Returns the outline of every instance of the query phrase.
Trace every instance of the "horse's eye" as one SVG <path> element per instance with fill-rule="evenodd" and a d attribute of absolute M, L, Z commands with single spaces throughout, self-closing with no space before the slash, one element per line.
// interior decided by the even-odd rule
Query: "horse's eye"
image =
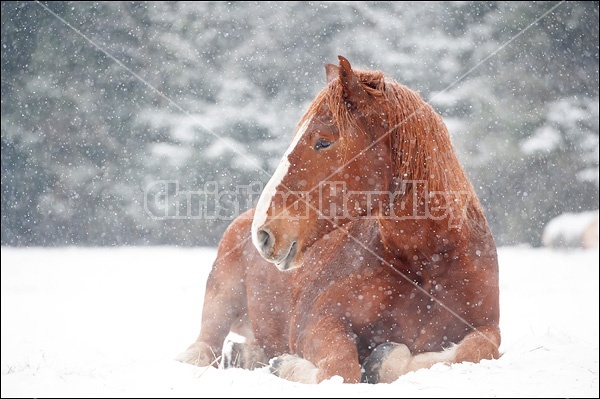
<path fill-rule="evenodd" d="M 325 139 L 319 139 L 315 145 L 314 148 L 316 150 L 329 147 L 332 143 L 332 142 Z"/>

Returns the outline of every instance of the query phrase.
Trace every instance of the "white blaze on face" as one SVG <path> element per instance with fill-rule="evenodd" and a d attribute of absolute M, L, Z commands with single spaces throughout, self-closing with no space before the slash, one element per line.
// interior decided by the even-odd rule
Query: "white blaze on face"
<path fill-rule="evenodd" d="M 306 131 L 311 119 L 307 119 L 301 126 L 295 136 L 291 144 L 283 156 L 277 168 L 265 187 L 258 201 L 252 225 L 252 238 L 254 245 L 258 247 L 257 238 L 257 232 L 265 223 L 268 211 L 273 198 L 277 192 L 277 188 L 281 183 L 287 174 L 290 164 L 288 157 L 295 148 Z"/>

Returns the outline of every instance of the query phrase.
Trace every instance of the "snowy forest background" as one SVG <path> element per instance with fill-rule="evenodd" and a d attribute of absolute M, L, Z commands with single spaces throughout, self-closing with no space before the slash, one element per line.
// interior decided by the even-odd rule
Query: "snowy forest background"
<path fill-rule="evenodd" d="M 47 2 L 46 6 L 156 89 L 151 88 L 35 2 L 2 2 L 1 91 L 1 192 L 1 244 L 13 246 L 112 245 L 216 245 L 230 218 L 152 218 L 145 208 L 147 191 L 154 181 L 177 181 L 179 190 L 202 192 L 208 182 L 217 182 L 220 190 L 235 190 L 237 186 L 266 181 L 290 142 L 294 127 L 313 97 L 325 85 L 324 63 L 336 63 L 338 53 L 347 57 L 354 67 L 379 69 L 422 94 L 445 118 L 460 159 L 473 182 L 499 246 L 526 243 L 539 246 L 543 226 L 556 215 L 599 208 L 599 137 L 598 2 L 177 2 Z M 555 9 L 528 28 L 537 19 L 557 5 Z"/>

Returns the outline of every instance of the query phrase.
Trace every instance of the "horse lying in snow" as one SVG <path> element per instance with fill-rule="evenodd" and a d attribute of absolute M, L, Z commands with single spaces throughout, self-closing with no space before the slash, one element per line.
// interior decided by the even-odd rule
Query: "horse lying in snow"
<path fill-rule="evenodd" d="M 346 382 L 392 382 L 404 373 L 441 362 L 449 363 L 497 358 L 500 341 L 497 249 L 478 199 L 457 158 L 442 118 L 417 94 L 378 71 L 354 70 L 346 58 L 339 56 L 339 65 L 326 64 L 327 86 L 317 95 L 298 124 L 292 143 L 258 201 L 258 205 L 233 221 L 221 240 L 217 256 L 207 282 L 200 336 L 178 359 L 199 366 L 215 365 L 230 331 L 246 337 L 245 343 L 235 345 L 231 365 L 252 368 L 269 364 L 273 373 L 292 381 L 316 383 L 338 375 Z"/>

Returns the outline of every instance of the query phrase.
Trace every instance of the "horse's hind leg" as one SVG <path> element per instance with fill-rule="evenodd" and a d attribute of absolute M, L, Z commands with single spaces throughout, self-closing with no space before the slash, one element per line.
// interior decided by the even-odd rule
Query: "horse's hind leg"
<path fill-rule="evenodd" d="M 217 366 L 222 350 L 223 343 L 231 328 L 242 316 L 243 310 L 244 289 L 240 285 L 238 278 L 229 278 L 221 269 L 226 268 L 219 259 L 215 263 L 207 281 L 202 315 L 201 330 L 197 340 L 175 359 L 198 366 L 206 366 L 210 365 Z"/>
<path fill-rule="evenodd" d="M 423 368 L 429 368 L 438 362 L 448 364 L 452 363 L 471 362 L 476 363 L 483 359 L 494 359 L 499 357 L 500 332 L 496 328 L 484 326 L 476 329 L 467 334 L 460 343 L 440 352 L 425 352 L 412 356 L 407 346 L 403 344 L 387 343 L 378 346 L 363 363 L 363 371 L 362 382 L 375 383 L 381 382 L 389 383 L 394 381 L 402 375 Z"/>
<path fill-rule="evenodd" d="M 499 351 L 500 339 L 500 333 L 498 329 L 491 327 L 484 326 L 472 331 L 458 344 L 453 362 L 455 363 L 468 362 L 472 362 L 476 363 L 484 359 L 496 359 L 500 357 Z"/>
<path fill-rule="evenodd" d="M 218 253 L 207 281 L 202 315 L 201 330 L 197 340 L 175 359 L 179 361 L 199 366 L 205 366 L 212 365 L 217 367 L 221 356 L 224 341 L 229 332 L 236 329 L 243 333 L 243 327 L 247 322 L 247 308 L 245 278 L 245 252 L 249 244 L 249 225 L 252 221 L 243 215 L 235 220 L 226 231 L 220 243 Z"/>

